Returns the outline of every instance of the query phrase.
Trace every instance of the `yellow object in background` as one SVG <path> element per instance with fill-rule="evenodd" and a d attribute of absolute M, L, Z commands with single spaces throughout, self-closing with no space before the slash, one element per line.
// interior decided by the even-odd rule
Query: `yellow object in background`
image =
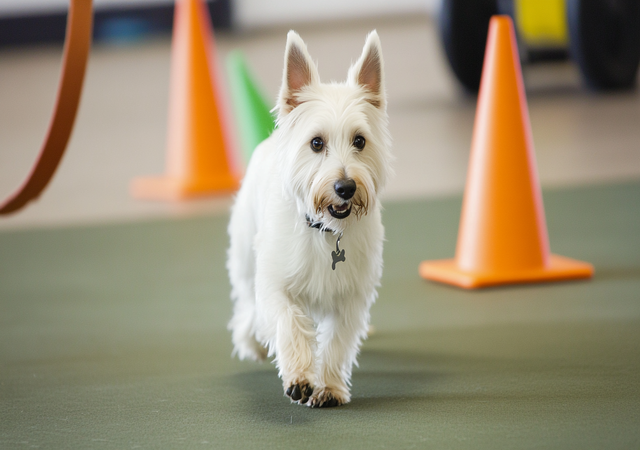
<path fill-rule="evenodd" d="M 521 36 L 527 45 L 535 47 L 563 47 L 568 45 L 568 36 L 565 0 L 515 0 L 515 15 L 517 26 Z"/>

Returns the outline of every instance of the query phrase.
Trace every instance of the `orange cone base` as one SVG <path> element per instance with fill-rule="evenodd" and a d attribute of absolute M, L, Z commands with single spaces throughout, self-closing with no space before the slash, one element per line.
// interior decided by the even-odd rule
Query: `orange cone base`
<path fill-rule="evenodd" d="M 565 280 L 591 278 L 594 272 L 593 266 L 588 263 L 552 254 L 549 259 L 549 263 L 547 267 L 525 271 L 492 273 L 477 273 L 465 271 L 459 268 L 455 259 L 424 261 L 419 265 L 419 272 L 422 278 L 468 289 L 507 284 L 559 281 Z"/>
<path fill-rule="evenodd" d="M 133 197 L 146 200 L 182 200 L 192 198 L 227 194 L 238 190 L 239 186 L 239 182 L 232 176 L 218 177 L 214 179 L 186 180 L 164 176 L 157 177 L 135 178 L 131 184 L 131 193 Z"/>

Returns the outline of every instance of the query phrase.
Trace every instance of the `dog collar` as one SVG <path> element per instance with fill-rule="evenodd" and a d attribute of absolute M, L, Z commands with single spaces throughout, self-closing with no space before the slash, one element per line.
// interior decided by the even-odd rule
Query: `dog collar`
<path fill-rule="evenodd" d="M 329 232 L 334 233 L 334 230 L 324 227 L 324 224 L 321 222 L 316 222 L 312 221 L 308 214 L 305 217 L 307 224 L 310 228 L 314 228 L 319 229 L 325 232 Z"/>
<path fill-rule="evenodd" d="M 335 270 L 337 262 L 346 262 L 345 250 L 339 248 L 339 244 L 343 235 L 341 232 L 337 239 L 336 244 L 336 250 L 331 252 L 332 260 L 332 270 L 336 271 Z M 333 233 L 335 231 L 328 228 L 326 228 L 322 222 L 316 222 L 312 221 L 310 217 L 307 215 L 305 216 L 308 227 L 313 228 L 319 229 L 325 232 L 329 232 Z"/>

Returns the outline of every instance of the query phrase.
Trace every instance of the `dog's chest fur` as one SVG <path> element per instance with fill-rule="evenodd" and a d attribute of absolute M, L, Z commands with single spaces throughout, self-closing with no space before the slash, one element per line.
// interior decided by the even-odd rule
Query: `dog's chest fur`
<path fill-rule="evenodd" d="M 375 247 L 362 241 L 358 235 L 357 225 L 347 235 L 343 235 L 340 242 L 340 249 L 345 251 L 346 260 L 335 263 L 335 271 L 332 267 L 333 263 L 332 252 L 336 250 L 336 244 L 337 236 L 329 232 L 323 232 L 313 229 L 302 230 L 304 245 L 300 245 L 291 251 L 299 253 L 293 258 L 301 264 L 286 277 L 287 289 L 291 294 L 309 305 L 322 304 L 344 301 L 356 294 L 361 285 L 358 281 L 368 278 L 372 270 L 372 264 L 376 263 L 381 257 Z M 361 224 L 366 227 L 370 224 Z"/>
<path fill-rule="evenodd" d="M 336 263 L 334 271 L 332 267 L 332 252 L 336 250 L 337 235 L 308 227 L 304 217 L 300 216 L 292 205 L 286 206 L 287 200 L 277 196 L 266 203 L 280 203 L 281 214 L 276 214 L 279 220 L 273 221 L 273 215 L 269 224 L 263 223 L 256 236 L 255 247 L 256 255 L 274 276 L 284 280 L 286 291 L 299 302 L 320 309 L 332 309 L 353 296 L 367 294 L 359 291 L 364 286 L 377 285 L 381 274 L 383 230 L 378 209 L 373 209 L 368 216 L 362 218 L 341 237 L 340 249 L 345 251 L 346 260 Z M 271 227 L 279 227 L 279 233 L 271 233 Z"/>

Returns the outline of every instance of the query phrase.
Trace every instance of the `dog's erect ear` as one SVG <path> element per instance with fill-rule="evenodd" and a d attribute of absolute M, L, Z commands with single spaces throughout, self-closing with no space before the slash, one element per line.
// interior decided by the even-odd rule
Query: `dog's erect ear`
<path fill-rule="evenodd" d="M 380 40 L 376 31 L 374 29 L 367 37 L 362 55 L 349 71 L 349 82 L 361 86 L 369 93 L 368 101 L 377 108 L 386 108 L 386 95 L 384 87 L 384 76 L 383 61 Z"/>
<path fill-rule="evenodd" d="M 285 54 L 285 58 L 283 80 L 279 96 L 278 107 L 281 114 L 286 114 L 300 104 L 297 95 L 305 86 L 319 82 L 318 77 L 317 69 L 309 55 L 305 44 L 298 34 L 294 30 L 288 32 Z"/>

